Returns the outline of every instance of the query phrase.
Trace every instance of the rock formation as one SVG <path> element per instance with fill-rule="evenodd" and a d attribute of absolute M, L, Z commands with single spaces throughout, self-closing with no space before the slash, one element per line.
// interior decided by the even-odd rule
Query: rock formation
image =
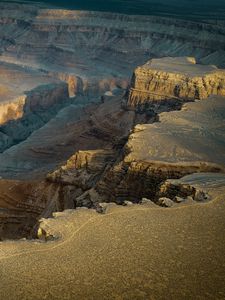
<path fill-rule="evenodd" d="M 130 109 L 135 109 L 141 111 L 154 108 L 163 104 L 168 106 L 168 101 L 171 108 L 175 103 L 204 99 L 211 95 L 225 95 L 225 71 L 213 66 L 208 66 L 196 64 L 195 58 L 184 57 L 182 58 L 169 58 L 153 59 L 151 60 L 141 67 L 136 68 L 131 83 L 128 99 L 126 106 Z"/>
<path fill-rule="evenodd" d="M 11 120 L 15 120 L 21 118 L 24 113 L 24 106 L 26 102 L 31 100 L 25 98 L 32 98 L 28 96 L 29 92 L 42 85 L 60 84 L 59 80 L 49 77 L 45 73 L 25 67 L 15 65 L 1 62 L 0 65 L 0 76 L 1 80 L 0 85 L 0 123 L 1 125 Z M 44 94 L 42 97 L 42 104 L 43 102 L 43 98 Z M 39 98 L 36 102 L 41 100 Z M 46 100 L 46 107 L 48 104 Z"/>
<path fill-rule="evenodd" d="M 55 190 L 46 183 L 33 182 L 27 182 L 8 180 L 1 180 L 0 183 L 1 194 L 0 199 L 0 240 L 9 239 L 16 239 L 26 237 L 32 237 L 31 231 L 35 224 L 37 223 L 40 216 L 46 206 L 47 202 L 51 200 L 51 196 L 54 199 Z"/>
<path fill-rule="evenodd" d="M 223 298 L 224 260 L 224 233 L 225 157 L 225 72 L 222 68 L 225 64 L 224 21 L 207 20 L 196 22 L 187 20 L 154 16 L 132 16 L 120 14 L 53 9 L 40 4 L 4 3 L 0 5 L 0 240 L 0 270 L 3 274 L 0 286 L 0 298 L 9 299 L 39 298 L 82 299 L 103 298 L 146 299 L 150 297 L 163 300 L 168 294 L 171 299 Z M 36 240 L 10 241 L 5 240 L 22 238 Z M 129 88 L 129 78 L 134 68 L 136 68 Z M 29 285 L 25 285 L 29 271 Z"/>
<path fill-rule="evenodd" d="M 44 126 L 35 132 L 23 142 L 15 146 L 10 148 L 0 155 L 0 163 L 1 175 L 5 178 L 44 179 L 47 173 L 54 170 L 59 166 L 64 164 L 76 151 L 83 150 L 91 150 L 116 147 L 123 147 L 124 143 L 133 125 L 135 116 L 134 112 L 130 112 L 124 111 L 121 107 L 121 97 L 114 97 L 109 101 L 98 104 L 89 104 L 88 107 L 82 97 L 80 100 L 76 99 L 71 105 L 60 111 L 56 117 L 51 120 Z"/>
<path fill-rule="evenodd" d="M 186 104 L 181 111 L 169 112 L 163 113 L 159 115 L 159 122 L 152 124 L 137 125 L 134 130 L 125 146 L 125 153 L 124 158 L 107 171 L 98 183 L 96 188 L 100 195 L 104 196 L 105 201 L 113 201 L 113 199 L 120 203 L 129 199 L 135 202 L 139 202 L 143 197 L 157 201 L 160 185 L 169 178 L 179 178 L 185 175 L 197 172 L 225 172 L 224 142 L 225 138 L 224 133 L 224 125 L 225 97 L 215 96 L 207 100 Z"/>
<path fill-rule="evenodd" d="M 7 87 L 7 93 L 1 98 L 0 107 L 0 152 L 2 152 L 13 145 L 24 140 L 34 131 L 41 127 L 57 114 L 58 111 L 69 104 L 69 97 L 67 84 L 50 78 L 50 77 L 41 75 L 40 73 L 34 72 L 17 67 L 14 72 L 12 66 L 5 65 L 2 69 L 0 64 L 0 71 L 5 73 L 1 83 L 5 82 L 3 87 Z"/>

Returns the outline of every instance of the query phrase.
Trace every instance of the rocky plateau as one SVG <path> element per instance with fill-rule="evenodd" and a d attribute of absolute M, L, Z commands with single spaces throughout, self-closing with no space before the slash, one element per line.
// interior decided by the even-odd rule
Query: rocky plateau
<path fill-rule="evenodd" d="M 135 70 L 131 83 L 128 99 L 126 106 L 130 109 L 135 109 L 141 111 L 146 111 L 150 107 L 151 110 L 153 106 L 159 110 L 161 106 L 169 105 L 170 109 L 182 104 L 184 102 L 205 99 L 211 95 L 225 95 L 225 74 L 224 70 L 220 69 L 213 65 L 204 65 L 196 64 L 196 60 L 190 57 L 170 58 L 153 59 Z"/>

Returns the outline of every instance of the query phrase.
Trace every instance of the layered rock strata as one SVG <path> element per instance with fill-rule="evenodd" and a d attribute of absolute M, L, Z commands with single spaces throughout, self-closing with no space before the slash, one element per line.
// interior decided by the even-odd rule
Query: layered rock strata
<path fill-rule="evenodd" d="M 0 202 L 0 240 L 9 239 L 17 239 L 32 236 L 32 229 L 37 222 L 41 214 L 45 208 L 47 203 L 53 199 L 54 199 L 57 189 L 55 189 L 47 183 L 33 182 L 27 182 L 8 180 L 0 180 L 0 187 L 1 191 Z"/>
<path fill-rule="evenodd" d="M 175 179 L 197 172 L 224 172 L 224 121 L 225 102 L 223 97 L 215 96 L 207 100 L 186 104 L 181 111 L 160 114 L 157 123 L 138 125 L 130 132 L 133 127 L 143 117 L 133 111 L 125 110 L 121 107 L 122 96 L 114 97 L 110 93 L 106 93 L 101 104 L 83 105 L 83 98 L 58 113 L 57 117 L 33 134 L 24 142 L 4 152 L 1 156 L 0 168 L 5 177 L 40 178 L 51 170 L 57 169 L 47 176 L 47 183 L 55 192 L 53 200 L 47 202 L 39 216 L 48 217 L 55 211 L 74 208 L 84 206 L 102 211 L 100 202 L 108 202 L 112 201 L 121 204 L 127 201 L 140 202 L 145 198 L 157 202 L 163 197 L 170 197 L 170 193 L 163 185 L 167 179 Z M 175 188 L 176 193 L 169 201 L 180 202 L 180 190 Z M 187 191 L 185 197 L 191 196 L 195 198 L 196 191 L 190 187 L 192 192 Z M 63 167 L 57 168 L 74 153 Z M 158 119 L 154 116 L 149 122 L 153 122 Z M 161 204 L 170 203 L 164 199 Z M 181 190 L 185 190 L 185 186 L 181 186 Z M 39 140 L 43 140 L 41 146 Z"/>
<path fill-rule="evenodd" d="M 9 103 L 2 104 L 2 111 L 4 122 L 0 127 L 0 152 L 4 152 L 8 148 L 26 139 L 33 132 L 41 127 L 46 123 L 54 116 L 56 115 L 58 111 L 70 103 L 68 92 L 68 88 L 66 83 L 60 82 L 62 83 L 58 83 L 43 85 L 38 87 L 26 93 L 26 96 L 23 97 Z"/>
<path fill-rule="evenodd" d="M 158 123 L 141 125 L 136 126 L 125 147 L 125 155 L 123 160 L 116 163 L 112 168 L 107 171 L 98 183 L 96 187 L 97 191 L 109 201 L 117 200 L 117 202 L 121 203 L 126 200 L 131 200 L 138 203 L 143 197 L 157 201 L 161 184 L 169 178 L 179 178 L 185 175 L 197 172 L 225 172 L 224 139 L 225 141 L 224 128 L 225 98 L 217 96 L 200 102 L 186 104 L 181 111 L 164 113 L 160 114 Z"/>
<path fill-rule="evenodd" d="M 99 208 L 99 203 L 112 201 L 121 204 L 128 200 L 134 202 L 141 202 L 144 197 L 156 202 L 162 197 L 172 197 L 171 201 L 181 202 L 181 196 L 185 199 L 190 196 L 198 202 L 197 190 L 191 186 L 183 185 L 172 187 L 166 184 L 167 180 L 180 178 L 188 174 L 208 172 L 212 173 L 225 172 L 224 141 L 224 126 L 225 98 L 217 96 L 201 102 L 186 104 L 181 111 L 160 114 L 158 123 L 139 125 L 135 127 L 124 149 L 114 152 L 107 150 L 84 151 L 76 153 L 65 166 L 48 176 L 48 180 L 62 186 L 61 201 L 66 203 L 68 198 L 73 199 L 73 207 L 82 206 Z M 207 200 L 207 196 L 202 191 L 202 201 Z M 169 191 L 173 189 L 174 195 Z M 209 122 L 209 118 L 215 121 Z"/>
<path fill-rule="evenodd" d="M 137 68 L 134 73 L 133 76 L 127 102 L 126 107 L 130 109 L 135 109 L 139 111 L 143 111 L 154 108 L 161 105 L 173 106 L 186 101 L 205 99 L 210 95 L 225 95 L 225 71 L 214 66 L 208 66 L 196 64 L 196 59 L 187 57 L 177 58 L 166 57 L 168 58 L 152 59 L 144 65 Z"/>
<path fill-rule="evenodd" d="M 40 4 L 24 5 L 16 3 L 1 3 L 0 10 L 0 60 L 44 70 L 52 76 L 64 78 L 69 82 L 71 96 L 77 93 L 77 79 L 83 93 L 87 95 L 100 94 L 105 90 L 127 85 L 130 75 L 134 67 L 143 63 L 150 57 L 175 56 L 195 56 L 199 61 L 216 64 L 220 67 L 224 66 L 224 30 L 223 23 L 216 23 L 204 21 L 199 23 L 185 20 L 152 16 L 132 16 L 120 14 L 44 8 Z"/>
<path fill-rule="evenodd" d="M 15 120 L 20 118 L 24 115 L 24 111 L 29 109 L 24 107 L 25 105 L 29 105 L 30 99 L 30 92 L 39 86 L 47 85 L 60 84 L 60 80 L 55 79 L 48 76 L 44 73 L 40 71 L 29 68 L 1 62 L 0 65 L 0 125 L 12 120 Z M 33 108 L 40 101 L 43 109 L 45 108 L 43 99 L 45 95 L 40 95 L 40 99 L 38 100 L 38 95 L 36 91 L 36 99 Z M 46 99 L 46 108 L 48 105 L 48 99 Z M 50 105 L 53 103 L 49 103 L 49 107 Z"/>
<path fill-rule="evenodd" d="M 49 172 L 53 171 L 64 164 L 75 152 L 85 150 L 109 149 L 115 146 L 115 148 L 122 148 L 129 133 L 133 126 L 135 117 L 134 112 L 124 111 L 121 107 L 121 96 L 118 97 L 111 97 L 111 99 L 100 104 L 87 104 L 83 98 L 77 99 L 70 105 L 61 111 L 45 125 L 34 133 L 23 142 L 7 150 L 0 155 L 0 168 L 1 176 L 5 178 L 44 179 Z"/>
<path fill-rule="evenodd" d="M 107 167 L 112 166 L 117 158 L 119 153 L 125 142 L 134 123 L 135 116 L 134 112 L 130 112 L 124 111 L 121 107 L 121 97 L 112 97 L 103 103 L 86 106 L 79 105 L 71 105 L 64 109 L 64 117 L 63 122 L 58 122 L 58 118 L 54 119 L 33 134 L 25 141 L 13 147 L 1 154 L 1 158 L 0 162 L 2 173 L 7 177 L 29 180 L 34 177 L 39 180 L 33 183 L 34 188 L 27 191 L 26 197 L 22 197 L 27 206 L 23 206 L 25 216 L 30 215 L 30 222 L 25 218 L 20 217 L 20 211 L 16 219 L 15 212 L 19 203 L 15 200 L 13 205 L 4 205 L 4 210 L 7 210 L 7 214 L 2 214 L 0 224 L 10 224 L 8 226 L 4 225 L 0 236 L 3 238 L 10 237 L 19 238 L 25 236 L 31 236 L 36 233 L 37 225 L 36 227 L 37 219 L 41 217 L 51 217 L 53 212 L 62 211 L 66 209 L 72 209 L 82 206 L 98 208 L 99 197 L 95 191 L 92 192 L 92 200 L 89 196 L 89 191 L 99 180 Z M 36 206 L 36 215 L 29 212 L 29 200 L 31 197 L 34 209 L 34 211 Z M 77 148 L 77 152 L 62 166 L 62 164 Z M 43 178 L 50 170 L 57 170 L 48 174 L 46 183 Z M 39 197 L 42 204 L 41 199 L 45 198 L 44 205 L 39 206 Z M 8 228 L 13 228 L 14 235 L 10 235 Z M 8 219 L 10 214 L 14 216 L 14 219 Z M 4 186 L 5 180 L 1 179 L 0 182 Z M 10 225 L 15 219 L 14 226 Z M 9 191 L 9 197 L 11 197 L 11 192 Z M 94 203 L 93 198 L 96 195 Z"/>

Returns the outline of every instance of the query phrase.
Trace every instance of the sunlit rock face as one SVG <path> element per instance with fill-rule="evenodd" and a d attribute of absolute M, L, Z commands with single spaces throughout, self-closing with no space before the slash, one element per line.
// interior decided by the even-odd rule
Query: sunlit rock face
<path fill-rule="evenodd" d="M 68 104 L 69 98 L 68 87 L 66 83 L 50 77 L 37 71 L 10 64 L 2 63 L 0 65 L 1 83 L 2 89 L 0 89 L 0 152 L 2 152 L 11 146 L 26 139 L 31 133 L 41 127 L 57 114 L 58 111 Z"/>
<path fill-rule="evenodd" d="M 196 59 L 189 57 L 182 57 L 176 58 L 166 57 L 168 58 L 154 59 L 149 61 L 144 65 L 137 68 L 136 69 L 133 75 L 132 81 L 127 103 L 127 108 L 134 109 L 144 110 L 158 103 L 182 101 L 189 101 L 206 99 L 210 95 L 225 95 L 225 70 L 219 69 L 213 65 L 206 65 L 196 64 Z"/>
<path fill-rule="evenodd" d="M 60 84 L 62 88 L 63 83 L 56 79 L 52 78 L 41 72 L 36 70 L 32 70 L 25 67 L 17 66 L 13 64 L 3 63 L 3 61 L 0 65 L 0 125 L 1 125 L 11 120 L 15 120 L 23 117 L 26 113 L 37 110 L 38 106 L 44 110 L 48 108 L 54 104 L 54 100 L 47 97 L 46 91 L 56 88 Z M 65 89 L 63 97 L 68 97 L 68 93 L 66 93 L 66 87 Z M 46 86 L 44 95 L 44 90 L 43 86 Z M 42 88 L 37 89 L 40 85 Z M 51 98 L 54 98 L 53 94 Z M 36 89 L 36 92 L 33 91 Z"/>
<path fill-rule="evenodd" d="M 107 199 L 112 201 L 116 199 L 120 203 L 125 200 L 129 199 L 135 202 L 140 200 L 144 197 L 158 201 L 157 197 L 161 183 L 170 178 L 180 178 L 185 175 L 197 172 L 209 172 L 213 173 L 218 172 L 225 173 L 225 158 L 224 154 L 225 144 L 224 127 L 225 97 L 215 96 L 206 100 L 186 104 L 181 111 L 166 112 L 159 115 L 159 122 L 152 124 L 137 125 L 129 138 L 124 150 L 124 159 L 116 162 L 113 167 L 107 171 L 98 183 L 96 187 L 99 193 Z"/>
<path fill-rule="evenodd" d="M 59 166 L 65 163 L 67 159 L 77 151 L 82 150 L 92 150 L 96 149 L 117 147 L 117 145 L 123 144 L 123 139 L 127 137 L 133 125 L 135 115 L 133 111 L 124 111 L 121 107 L 121 98 L 120 95 L 102 103 L 87 105 L 82 97 L 80 99 L 76 98 L 74 102 L 60 111 L 60 112 L 41 128 L 35 131 L 27 139 L 11 148 L 7 149 L 4 153 L 0 154 L 0 162 L 1 176 L 5 178 L 21 178 L 25 179 L 36 178 L 44 178 L 48 172 L 53 171 Z"/>
<path fill-rule="evenodd" d="M 137 161 L 144 161 L 148 162 L 159 161 L 166 164 L 175 164 L 179 165 L 196 164 L 203 167 L 205 162 L 221 168 L 221 171 L 225 166 L 225 155 L 224 151 L 225 143 L 224 133 L 225 101 L 225 97 L 216 96 L 212 96 L 204 101 L 199 101 L 192 103 L 185 104 L 181 111 L 166 112 L 159 115 L 159 122 L 152 124 L 147 124 L 139 125 L 134 128 L 134 132 L 130 136 L 126 146 L 128 154 L 124 160 L 128 162 Z"/>

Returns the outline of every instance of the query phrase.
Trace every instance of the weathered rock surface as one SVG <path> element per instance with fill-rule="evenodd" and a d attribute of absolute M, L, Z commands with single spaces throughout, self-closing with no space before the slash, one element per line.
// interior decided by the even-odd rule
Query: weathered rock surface
<path fill-rule="evenodd" d="M 0 119 L 2 124 L 0 126 L 0 152 L 2 152 L 13 145 L 24 140 L 33 132 L 44 125 L 46 123 L 60 110 L 67 105 L 69 105 L 70 100 L 69 99 L 68 88 L 67 84 L 63 82 L 55 81 L 48 77 L 39 77 L 32 74 L 34 73 L 20 70 L 19 74 L 13 72 L 11 68 L 10 73 L 13 74 L 13 78 L 8 78 L 10 84 L 3 86 L 9 86 L 14 92 L 14 94 L 19 93 L 15 97 L 7 100 L 7 96 L 10 96 L 10 91 L 6 97 L 1 98 L 0 111 Z M 21 85 L 19 89 L 17 89 L 17 85 Z M 25 89 L 29 87 L 30 91 Z M 22 82 L 26 80 L 26 84 Z M 25 79 L 29 76 L 28 80 Z"/>
<path fill-rule="evenodd" d="M 0 199 L 0 240 L 9 239 L 17 239 L 25 237 L 32 237 L 32 229 L 37 222 L 40 216 L 46 207 L 46 204 L 54 199 L 55 195 L 57 195 L 57 189 L 47 183 L 43 182 L 43 183 L 33 181 L 31 182 L 16 181 L 10 180 L 0 180 L 0 188 L 1 192 Z M 55 211 L 57 208 L 55 206 Z"/>
<path fill-rule="evenodd" d="M 0 163 L 1 173 L 4 177 L 30 180 L 32 177 L 42 181 L 48 172 L 56 170 L 47 176 L 47 182 L 43 182 L 37 181 L 33 189 L 42 190 L 46 200 L 44 207 L 40 210 L 38 204 L 38 197 L 43 197 L 38 193 L 34 195 L 33 190 L 30 190 L 29 197 L 34 198 L 37 203 L 37 209 L 38 213 L 34 215 L 31 214 L 29 223 L 24 219 L 18 217 L 17 221 L 14 225 L 14 237 L 27 236 L 35 225 L 38 217 L 47 217 L 51 216 L 53 212 L 76 208 L 82 206 L 99 208 L 100 197 L 92 188 L 100 178 L 105 171 L 105 169 L 113 164 L 125 142 L 134 123 L 135 116 L 134 112 L 124 111 L 121 107 L 121 97 L 113 97 L 110 100 L 100 104 L 93 104 L 88 106 L 83 103 L 83 99 L 67 107 L 63 110 L 47 124 L 35 132 L 25 141 L 9 149 L 0 155 Z M 1 220 L 2 224 L 11 224 L 6 214 L 3 214 Z M 17 204 L 12 207 L 7 207 L 8 214 L 13 213 Z M 0 232 L 0 236 L 6 238 L 9 230 L 5 227 L 4 234 Z M 70 155 L 71 157 L 65 164 L 65 162 Z M 29 215 L 29 211 L 24 213 Z M 16 236 L 16 227 L 18 230 Z"/>
<path fill-rule="evenodd" d="M 121 107 L 121 97 L 115 97 L 106 103 L 87 105 L 83 99 L 77 100 L 71 105 L 62 110 L 44 126 L 35 132 L 27 139 L 23 142 L 9 149 L 0 155 L 0 173 L 3 178 L 21 178 L 25 179 L 36 178 L 40 178 L 44 179 L 49 172 L 55 170 L 66 162 L 75 152 L 85 150 L 112 149 L 112 147 L 121 148 L 125 142 L 133 125 L 135 116 L 134 112 L 130 112 L 124 111 Z"/>
<path fill-rule="evenodd" d="M 39 4 L 28 5 L 0 3 L 0 61 L 12 63 L 16 76 L 10 75 L 0 88 L 1 103 L 7 104 L 2 111 L 0 145 L 3 149 L 15 143 L 19 143 L 0 154 L 0 174 L 5 177 L 22 179 L 43 178 L 50 171 L 46 181 L 27 182 L 0 180 L 0 239 L 28 237 L 35 233 L 43 241 L 6 241 L 0 244 L 0 299 L 53 298 L 108 299 L 112 298 L 145 299 L 150 297 L 158 299 L 203 298 L 225 298 L 223 286 L 224 272 L 224 217 L 225 127 L 225 99 L 220 97 L 185 105 L 182 111 L 159 115 L 159 123 L 139 125 L 129 134 L 133 126 L 139 122 L 158 120 L 153 110 L 147 115 L 138 115 L 121 107 L 121 96 L 114 97 L 119 88 L 126 88 L 130 70 L 151 57 L 186 55 L 196 57 L 198 62 L 209 62 L 221 68 L 224 64 L 224 22 L 195 22 L 156 17 L 128 16 L 115 14 L 44 9 Z M 193 63 L 193 59 L 166 59 L 152 62 L 158 77 L 149 75 L 138 83 L 145 92 L 145 80 L 148 76 L 150 91 L 164 93 L 162 99 L 156 94 L 154 100 L 171 100 L 169 110 L 182 106 L 175 101 L 186 101 L 205 98 L 210 94 L 224 95 L 224 72 L 213 66 L 199 66 Z M 65 95 L 76 96 L 74 103 L 63 108 L 61 101 Z M 102 215 L 86 209 L 73 210 L 81 206 L 96 209 Z M 39 80 L 46 82 L 51 84 L 34 89 Z M 126 207 L 104 204 L 111 201 L 128 206 Z M 130 94 L 132 105 L 136 108 L 136 96 Z M 157 206 L 153 202 L 165 207 L 172 207 L 169 211 Z M 29 83 L 25 99 L 24 83 Z M 142 206 L 131 205 L 142 200 Z M 30 82 L 27 73 L 35 77 Z M 101 100 L 101 104 L 93 104 L 96 99 Z M 42 217 L 39 228 L 36 221 Z M 18 96 L 14 94 L 18 86 Z M 59 82 L 64 80 L 68 85 Z M 161 78 L 165 71 L 167 75 Z"/>
<path fill-rule="evenodd" d="M 196 168 L 217 168 L 224 171 L 225 161 L 225 154 L 224 150 L 225 144 L 224 120 L 225 114 L 225 97 L 213 97 L 213 96 L 204 101 L 199 101 L 192 103 L 185 104 L 181 111 L 168 112 L 160 114 L 158 123 L 142 125 L 141 130 L 135 130 L 130 136 L 127 146 L 127 150 L 128 154 L 125 158 L 125 162 L 139 161 L 150 162 L 181 165 L 181 166 L 190 165 L 196 166 Z"/>
<path fill-rule="evenodd" d="M 172 106 L 181 102 L 205 99 L 211 95 L 225 95 L 225 70 L 219 69 L 212 65 L 204 65 L 196 64 L 196 59 L 189 57 L 174 58 L 168 57 L 167 58 L 153 59 L 148 62 L 144 65 L 137 68 L 134 72 L 129 93 L 128 100 L 126 106 L 130 109 L 135 109 L 143 111 L 159 106 L 163 104 L 170 103 L 168 106 Z"/>
<path fill-rule="evenodd" d="M 31 91 L 39 86 L 55 84 L 55 85 L 60 84 L 59 80 L 49 77 L 45 73 L 25 67 L 15 65 L 1 62 L 0 65 L 0 123 L 1 125 L 11 120 L 15 120 L 20 118 L 24 115 L 25 109 L 27 112 L 28 106 L 26 109 L 24 106 L 29 104 L 31 96 Z M 33 103 L 33 108 L 38 105 L 44 109 L 49 107 L 54 103 L 49 103 L 47 96 L 43 95 L 38 99 L 37 91 L 35 103 Z M 43 103 L 43 97 L 46 97 L 45 103 Z M 65 92 L 64 97 L 67 96 Z"/>
<path fill-rule="evenodd" d="M 159 123 L 137 125 L 130 135 L 130 131 L 138 119 L 134 111 L 124 110 L 121 106 L 121 96 L 115 97 L 111 95 L 103 97 L 101 104 L 85 105 L 83 96 L 62 111 L 53 119 L 40 129 L 32 134 L 27 140 L 9 149 L 1 154 L 0 169 L 4 177 L 40 178 L 51 170 L 58 169 L 47 176 L 48 182 L 55 192 L 54 201 L 48 201 L 40 215 L 48 217 L 55 211 L 74 208 L 82 206 L 99 209 L 99 203 L 113 201 L 121 204 L 127 201 L 140 202 L 142 198 L 151 199 L 157 203 L 158 198 L 169 197 L 174 203 L 181 202 L 175 198 L 180 196 L 186 200 L 189 196 L 195 199 L 195 189 L 190 188 L 192 192 L 182 193 L 186 189 L 183 185 L 171 196 L 167 186 L 163 194 L 162 184 L 168 179 L 177 178 L 196 172 L 224 172 L 224 120 L 225 102 L 223 97 L 213 97 L 207 100 L 186 104 L 181 111 L 159 114 Z M 63 167 L 57 168 L 70 157 L 74 153 Z M 129 135 L 129 139 L 124 149 L 122 149 Z"/>
<path fill-rule="evenodd" d="M 79 151 L 68 160 L 66 165 L 61 167 L 61 168 L 52 173 L 47 176 L 47 179 L 54 182 L 58 182 L 65 185 L 73 185 L 85 190 L 90 189 L 99 178 L 108 163 L 112 163 L 115 159 L 116 155 L 116 151 L 113 151 L 113 149 L 97 149 L 93 150 Z"/>
<path fill-rule="evenodd" d="M 109 97 L 118 88 L 126 89 L 131 74 L 134 68 L 153 57 L 186 55 L 195 56 L 198 62 L 203 61 L 213 63 L 219 67 L 223 66 L 224 39 L 224 22 L 214 22 L 205 20 L 199 23 L 185 20 L 152 16 L 131 16 L 122 14 L 64 10 L 47 8 L 39 4 L 4 3 L 0 2 L 0 62 L 10 63 L 17 73 L 20 66 L 32 73 L 40 74 L 44 77 L 67 82 L 70 96 L 77 96 L 76 103 L 66 109 L 62 110 L 44 126 L 48 120 L 45 113 L 41 118 L 28 120 L 32 129 L 29 126 L 29 133 L 22 136 L 15 140 L 16 132 L 24 132 L 28 130 L 11 124 L 9 130 L 0 133 L 1 142 L 0 147 L 4 149 L 29 137 L 33 133 L 30 139 L 21 144 L 7 150 L 1 158 L 0 165 L 0 174 L 6 177 L 22 175 L 27 177 L 43 174 L 43 177 L 58 165 L 62 164 L 73 154 L 79 150 L 88 150 L 92 149 L 93 140 L 89 142 L 87 138 L 81 138 L 82 134 L 86 127 L 88 118 L 85 105 L 93 101 L 100 100 L 100 96 Z M 12 113 L 11 106 L 7 109 L 7 118 L 21 118 L 21 103 L 15 101 L 18 113 Z M 100 135 L 100 132 L 90 131 L 89 135 Z M 34 123 L 44 127 L 37 131 Z M 3 85 L 1 93 L 5 95 L 6 85 Z M 30 82 L 26 76 L 22 83 Z M 84 116 L 85 122 L 81 121 L 80 115 Z M 139 122 L 145 122 L 144 118 L 140 118 Z M 55 110 L 51 117 L 55 116 Z M 85 142 L 89 143 L 85 148 Z M 84 124 L 85 128 L 81 128 Z"/>
<path fill-rule="evenodd" d="M 159 198 L 157 202 L 158 205 L 164 207 L 168 207 L 166 208 L 171 207 L 172 207 L 174 203 L 170 198 L 164 197 L 163 198 Z"/>
<path fill-rule="evenodd" d="M 188 174 L 199 172 L 225 172 L 225 125 L 224 121 L 225 111 L 225 98 L 217 96 L 201 101 L 186 104 L 181 111 L 163 113 L 159 115 L 159 123 L 141 125 L 136 126 L 125 147 L 125 154 L 124 159 L 115 163 L 113 167 L 108 170 L 97 184 L 96 189 L 100 194 L 105 196 L 105 200 L 122 202 L 129 199 L 135 202 L 139 201 L 143 198 L 155 199 L 156 202 L 160 195 L 158 195 L 162 183 L 169 178 L 180 178 Z M 176 196 L 189 196 L 188 193 L 184 195 L 178 193 L 173 195 L 172 199 Z M 167 194 L 161 194 L 165 197 L 170 196 Z M 194 197 L 193 192 L 189 195 Z"/>

